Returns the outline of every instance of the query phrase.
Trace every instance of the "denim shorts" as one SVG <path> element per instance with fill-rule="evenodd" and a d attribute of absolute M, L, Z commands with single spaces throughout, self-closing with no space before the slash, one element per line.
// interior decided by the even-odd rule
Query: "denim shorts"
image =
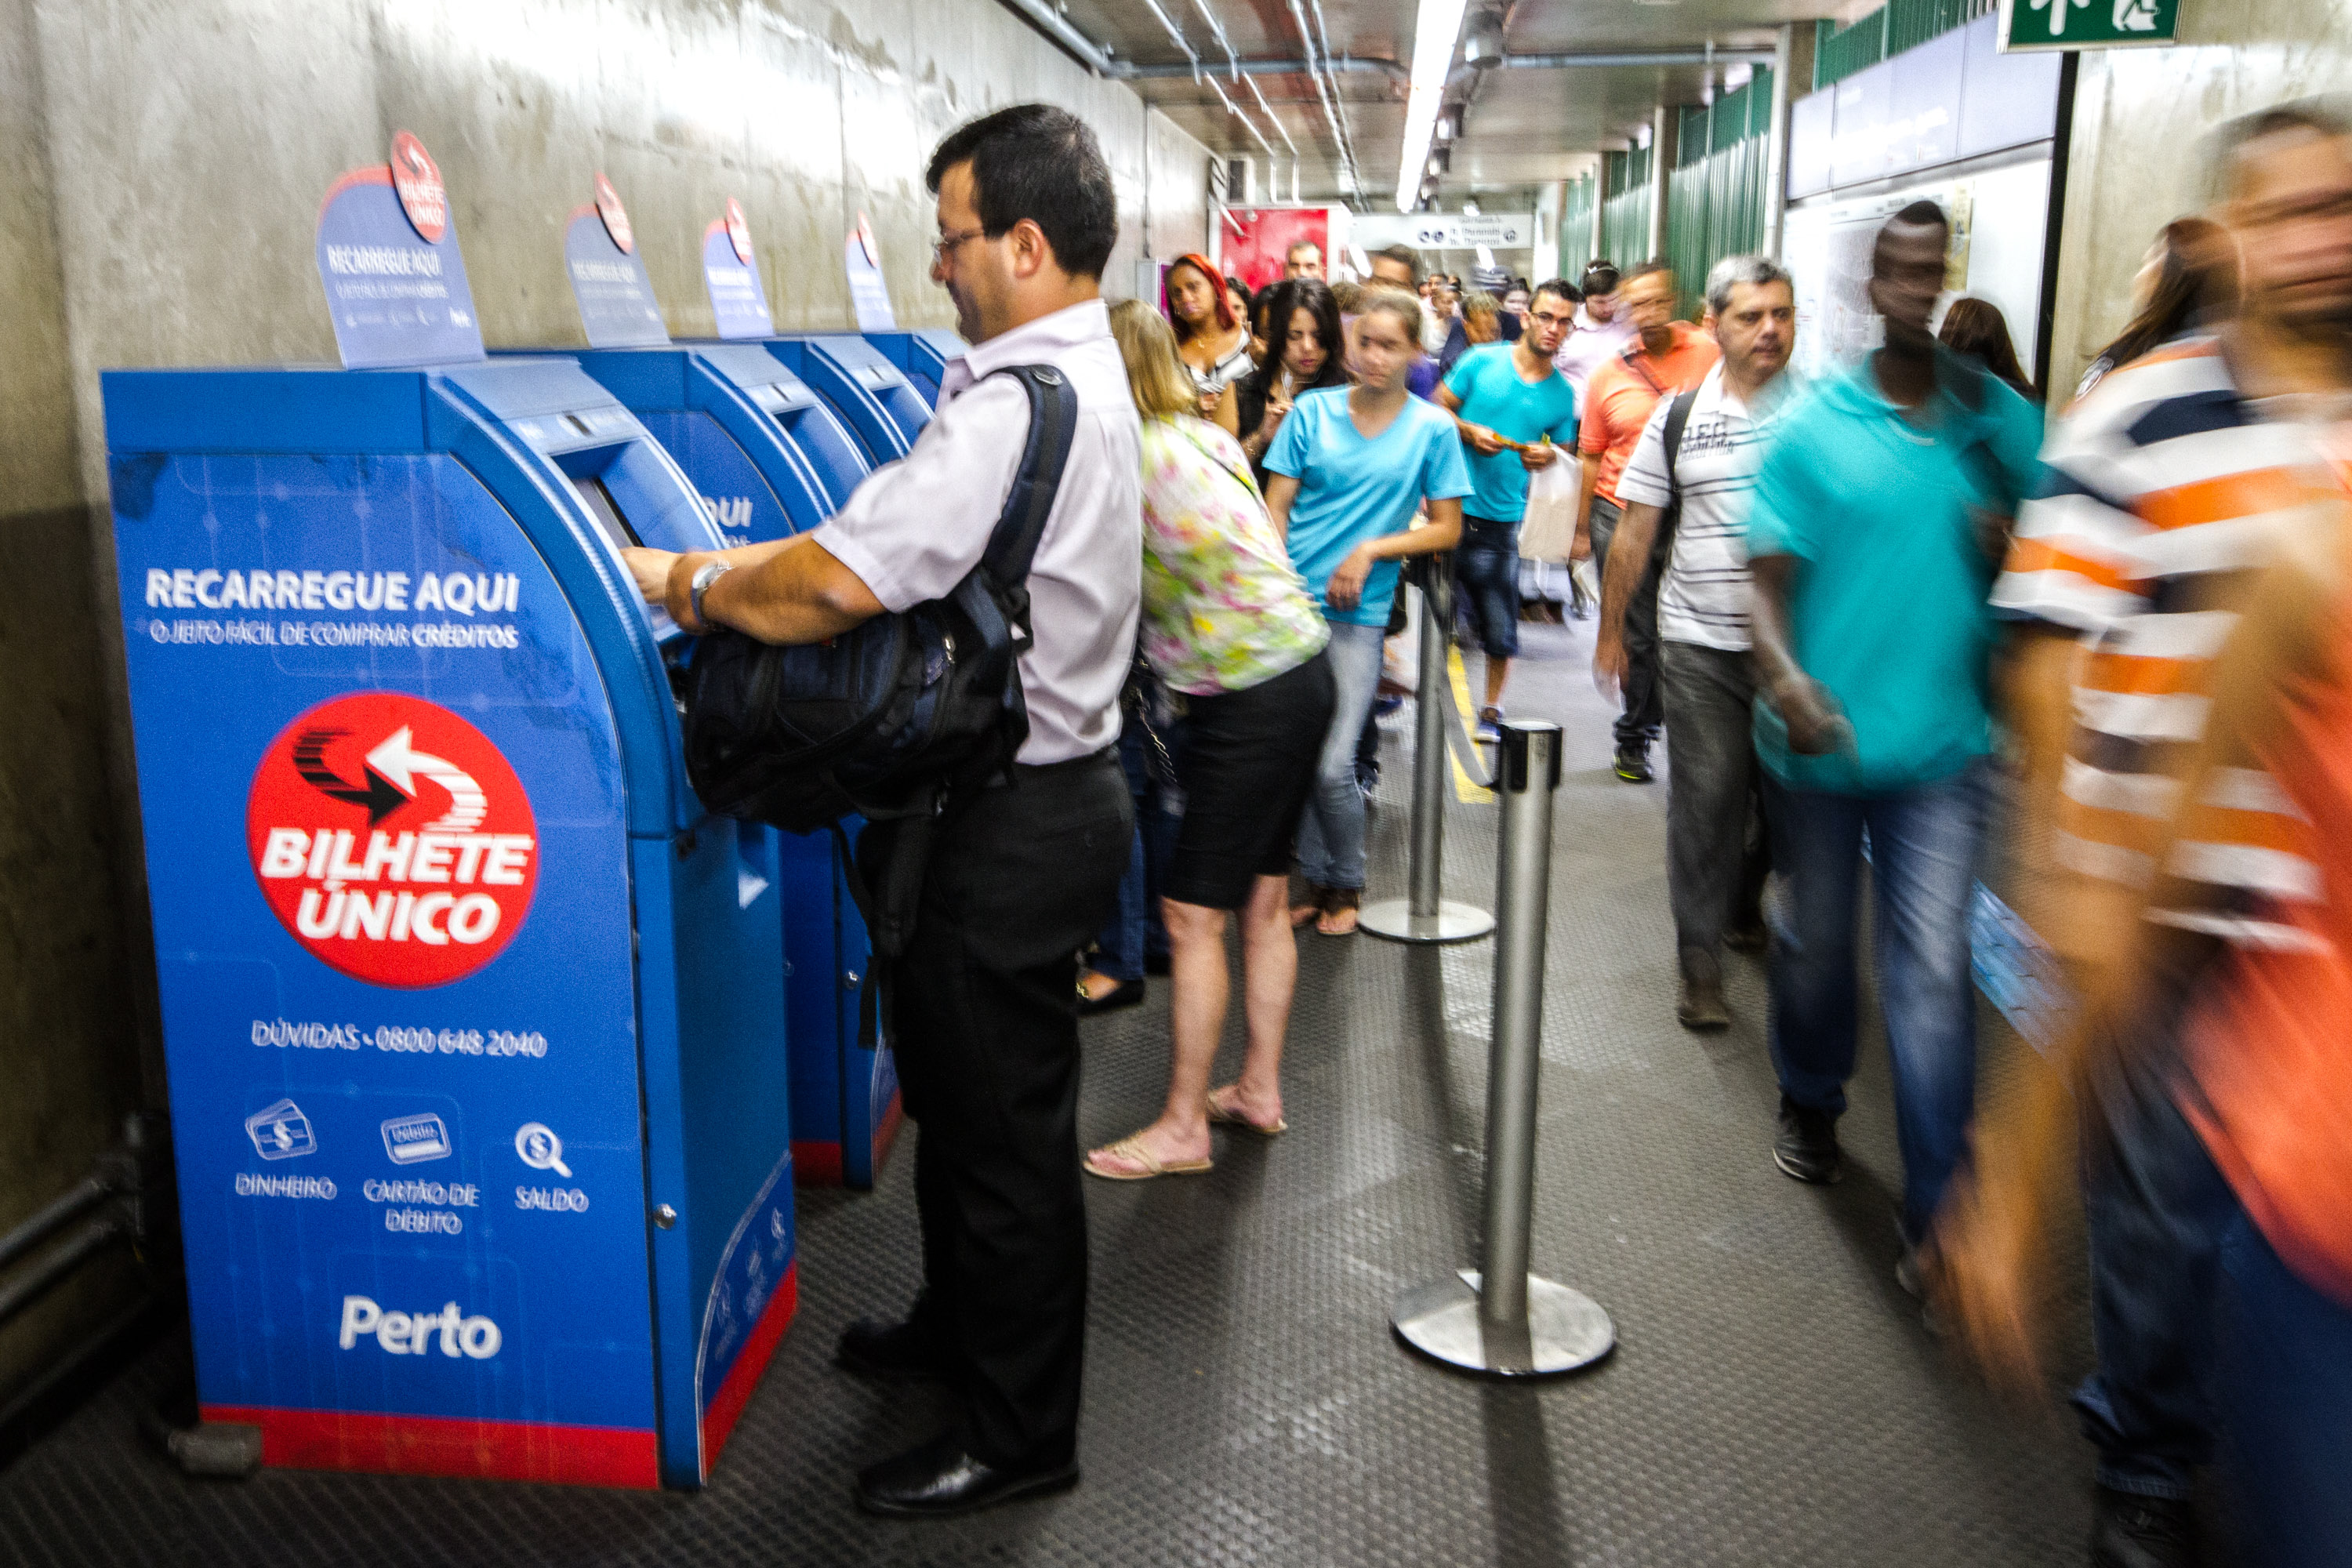
<path fill-rule="evenodd" d="M 1490 657 L 1511 658 L 1518 653 L 1518 558 L 1516 548 L 1519 524 L 1465 515 L 1463 536 L 1455 555 L 1455 584 L 1483 651 Z"/>

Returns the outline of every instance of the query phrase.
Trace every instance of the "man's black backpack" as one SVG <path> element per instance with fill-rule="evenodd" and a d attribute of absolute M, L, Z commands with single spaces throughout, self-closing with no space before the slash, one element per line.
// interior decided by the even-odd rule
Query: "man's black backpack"
<path fill-rule="evenodd" d="M 1051 365 L 1008 367 L 1031 399 L 1031 430 L 1013 484 L 982 560 L 947 597 L 876 617 L 822 644 L 779 647 L 723 628 L 699 637 L 683 676 L 684 738 L 688 780 L 704 806 L 717 814 L 807 833 L 854 813 L 874 819 L 931 816 L 951 786 L 982 784 L 1009 769 L 1029 729 L 1015 659 L 1031 645 L 1027 577 L 1075 437 L 1079 400 L 1063 374 Z"/>

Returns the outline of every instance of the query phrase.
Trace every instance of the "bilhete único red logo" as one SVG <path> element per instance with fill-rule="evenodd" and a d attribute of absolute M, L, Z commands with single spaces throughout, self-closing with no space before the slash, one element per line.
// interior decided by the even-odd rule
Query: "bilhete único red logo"
<path fill-rule="evenodd" d="M 419 139 L 407 131 L 397 132 L 392 143 L 391 166 L 394 189 L 405 215 L 420 237 L 429 244 L 438 244 L 447 231 L 448 211 L 446 193 L 438 167 Z"/>
<path fill-rule="evenodd" d="M 497 957 L 522 924 L 535 889 L 539 859 L 534 815 L 520 780 L 499 749 L 472 724 L 443 707 L 404 694 L 373 690 L 330 700 L 301 715 L 273 742 L 255 774 L 248 804 L 248 847 L 265 900 L 300 945 L 333 969 L 371 984 L 410 989 L 443 985 L 474 973 Z"/>

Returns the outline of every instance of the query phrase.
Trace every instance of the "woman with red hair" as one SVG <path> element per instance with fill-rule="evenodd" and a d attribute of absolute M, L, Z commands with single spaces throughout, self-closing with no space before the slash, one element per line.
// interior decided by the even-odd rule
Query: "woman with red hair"
<path fill-rule="evenodd" d="M 1238 436 L 1238 417 L 1233 386 L 1254 369 L 1248 329 L 1234 311 L 1223 278 L 1204 256 L 1186 253 L 1169 267 L 1163 279 L 1163 308 L 1176 336 L 1180 355 L 1200 395 L 1200 412 L 1230 433 Z"/>

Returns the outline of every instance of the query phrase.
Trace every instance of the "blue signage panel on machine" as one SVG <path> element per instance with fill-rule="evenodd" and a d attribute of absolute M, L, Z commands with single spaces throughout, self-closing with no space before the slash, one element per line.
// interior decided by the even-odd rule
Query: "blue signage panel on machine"
<path fill-rule="evenodd" d="M 268 1463 L 641 1486 L 705 1479 L 796 1301 L 779 897 L 759 841 L 702 814 L 688 791 L 661 641 L 677 631 L 641 605 L 616 549 L 646 532 L 707 529 L 691 488 L 636 418 L 572 364 L 504 361 L 441 370 L 123 371 L 103 378 L 115 527 L 201 1394 L 207 1418 L 258 1424 Z"/>
<path fill-rule="evenodd" d="M 705 510 L 732 544 L 763 542 L 814 527 L 833 514 L 868 470 L 856 445 L 827 407 L 775 357 L 755 345 L 699 344 L 690 347 L 597 352 L 579 355 L 580 366 L 619 398 L 662 441 L 702 498 Z M 793 1044 L 792 1096 L 794 1169 L 802 1183 L 870 1187 L 900 1120 L 895 1066 L 886 1045 L 860 1047 L 856 990 L 868 963 L 867 939 L 830 834 L 774 837 L 790 971 L 786 986 Z M 697 542 L 648 532 L 647 542 L 665 548 L 700 548 Z"/>
<path fill-rule="evenodd" d="M 928 408 L 937 410 L 940 384 L 948 362 L 963 354 L 969 346 L 957 333 L 940 329 L 907 331 L 870 331 L 864 334 L 867 342 L 888 358 L 889 363 L 904 374 Z"/>
<path fill-rule="evenodd" d="M 873 467 L 907 456 L 932 412 L 897 365 L 866 339 L 852 334 L 770 336 L 761 343 L 830 405 L 862 442 Z"/>

